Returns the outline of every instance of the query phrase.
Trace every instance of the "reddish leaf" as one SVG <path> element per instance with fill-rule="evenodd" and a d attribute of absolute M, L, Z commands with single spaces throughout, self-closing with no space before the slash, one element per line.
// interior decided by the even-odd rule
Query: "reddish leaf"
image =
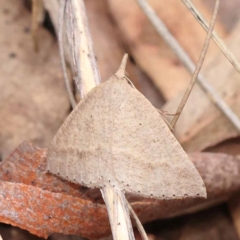
<path fill-rule="evenodd" d="M 67 234 L 79 234 L 89 238 L 98 238 L 110 233 L 110 228 L 106 211 L 104 207 L 98 204 L 93 203 L 89 201 L 74 197 L 59 193 L 54 193 L 40 189 L 40 188 L 18 183 L 15 183 L 0 181 L 0 221 L 6 223 L 25 229 L 36 235 L 47 238 L 51 233 L 56 232 Z M 88 230 L 92 228 L 92 232 Z"/>

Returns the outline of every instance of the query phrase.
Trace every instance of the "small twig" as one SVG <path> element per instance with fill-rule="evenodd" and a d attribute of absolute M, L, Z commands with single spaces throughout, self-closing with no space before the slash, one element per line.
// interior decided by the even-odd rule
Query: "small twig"
<path fill-rule="evenodd" d="M 191 73 L 193 73 L 195 69 L 195 65 L 187 54 L 179 44 L 177 41 L 169 31 L 165 25 L 146 1 L 147 0 L 136 0 L 141 8 L 155 28 L 158 33 L 169 46 L 170 46 L 177 56 L 188 70 Z M 206 80 L 201 74 L 199 74 L 197 80 L 200 86 L 207 94 L 209 98 L 222 112 L 231 122 L 236 128 L 240 133 L 240 122 L 238 117 L 221 98 L 216 92 L 214 89 Z"/>
<path fill-rule="evenodd" d="M 179 105 L 175 115 L 172 120 L 171 123 L 173 130 L 179 117 L 183 109 L 192 90 L 197 78 L 203 64 L 208 48 L 210 43 L 212 32 L 213 31 L 217 15 L 219 4 L 219 0 L 216 0 L 216 1 L 212 18 L 210 24 L 210 25 L 204 45 L 201 53 L 195 70 L 193 74 L 189 85 Z"/>
<path fill-rule="evenodd" d="M 38 45 L 38 41 L 37 34 L 39 26 L 43 21 L 44 17 L 44 12 L 43 1 L 41 0 L 32 0 L 32 10 L 31 27 L 31 32 L 34 49 L 37 53 L 39 47 Z"/>
<path fill-rule="evenodd" d="M 212 38 L 216 44 L 227 58 L 236 70 L 240 73 L 240 65 L 239 63 L 233 54 L 229 51 L 227 47 L 220 37 L 219 37 L 215 31 L 213 31 L 212 36 Z M 208 31 L 209 27 L 207 22 L 198 10 L 191 1 L 192 0 L 181 0 L 190 11 L 199 23 L 204 29 L 206 31 Z"/>
<path fill-rule="evenodd" d="M 148 237 L 138 217 L 134 211 L 130 203 L 127 200 L 127 202 L 129 209 L 130 212 L 136 223 L 136 225 L 141 236 L 143 240 L 148 240 Z"/>
<path fill-rule="evenodd" d="M 75 108 L 76 104 L 76 102 L 72 91 L 68 77 L 66 65 L 64 52 L 63 41 L 64 36 L 63 33 L 65 9 L 66 9 L 66 0 L 62 0 L 60 1 L 59 12 L 59 23 L 58 34 L 59 50 L 60 54 L 61 62 L 64 78 L 65 84 L 68 94 L 69 98 L 72 108 Z"/>

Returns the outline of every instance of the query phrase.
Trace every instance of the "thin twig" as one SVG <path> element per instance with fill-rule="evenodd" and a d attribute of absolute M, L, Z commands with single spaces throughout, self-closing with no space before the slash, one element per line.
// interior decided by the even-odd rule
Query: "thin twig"
<path fill-rule="evenodd" d="M 128 207 L 130 212 L 136 223 L 136 225 L 141 236 L 143 240 L 148 240 L 148 237 L 138 217 L 134 211 L 130 203 L 127 200 Z"/>
<path fill-rule="evenodd" d="M 64 78 L 65 83 L 69 98 L 72 108 L 75 108 L 76 104 L 76 102 L 72 91 L 68 77 L 66 65 L 64 52 L 63 41 L 64 36 L 63 33 L 65 9 L 66 9 L 66 0 L 60 0 L 59 13 L 59 23 L 58 34 L 59 50 L 60 54 L 61 62 Z"/>
<path fill-rule="evenodd" d="M 172 120 L 171 123 L 173 130 L 179 117 L 183 109 L 192 90 L 197 78 L 203 64 L 208 48 L 210 43 L 212 32 L 213 31 L 217 15 L 219 4 L 219 0 L 216 0 L 213 15 L 210 24 L 209 30 L 201 53 L 195 70 L 193 74 L 189 85 L 179 105 L 175 115 Z"/>
<path fill-rule="evenodd" d="M 190 58 L 170 32 L 162 21 L 157 15 L 151 7 L 146 1 L 147 0 L 136 0 L 139 5 L 150 21 L 155 28 L 158 33 L 163 39 L 172 49 L 180 60 L 182 61 L 183 65 L 187 68 L 190 73 L 193 73 L 195 69 L 195 65 Z M 199 74 L 197 80 L 200 86 L 207 94 L 209 98 L 222 112 L 231 122 L 236 128 L 240 133 L 240 122 L 238 117 L 221 98 L 216 92 L 214 89 L 206 80 L 201 74 Z"/>
<path fill-rule="evenodd" d="M 31 27 L 31 32 L 34 49 L 37 53 L 39 48 L 38 43 L 38 39 L 37 35 L 39 26 L 43 21 L 44 17 L 44 12 L 43 1 L 41 0 L 32 0 L 32 10 Z"/>
<path fill-rule="evenodd" d="M 213 31 L 212 36 L 212 38 L 216 44 L 227 58 L 236 70 L 240 73 L 240 64 L 235 57 L 229 50 L 225 44 L 215 31 Z M 198 10 L 191 1 L 192 0 L 181 0 L 190 11 L 202 27 L 203 27 L 206 32 L 208 31 L 209 27 L 207 22 Z"/>

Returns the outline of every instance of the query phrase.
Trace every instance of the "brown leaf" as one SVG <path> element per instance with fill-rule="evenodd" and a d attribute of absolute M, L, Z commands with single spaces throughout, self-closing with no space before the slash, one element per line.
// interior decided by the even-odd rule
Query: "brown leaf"
<path fill-rule="evenodd" d="M 117 0 L 108 0 L 111 12 L 119 27 L 123 36 L 130 48 L 132 54 L 136 62 L 141 68 L 153 81 L 162 93 L 164 97 L 168 100 L 174 97 L 180 91 L 185 89 L 190 78 L 188 73 L 173 53 L 158 35 L 155 30 L 137 5 L 136 1 L 132 0 L 127 0 L 123 1 Z M 195 62 L 197 60 L 204 41 L 205 35 L 204 31 L 199 25 L 192 15 L 180 1 L 163 1 L 151 0 L 149 3 L 164 22 L 186 51 Z M 209 16 L 208 12 L 201 1 L 197 1 L 199 9 Z M 213 45 L 208 53 L 208 56 L 213 55 L 217 48 Z M 219 33 L 225 32 L 218 23 L 216 27 Z"/>
<path fill-rule="evenodd" d="M 69 103 L 61 73 L 59 57 L 57 46 L 52 36 L 44 28 L 39 28 L 38 36 L 39 48 L 39 52 L 35 53 L 30 32 L 31 18 L 30 14 L 24 7 L 21 1 L 16 0 L 10 1 L 1 0 L 0 26 L 3 33 L 0 37 L 0 62 L 2 63 L 0 67 L 0 86 L 1 90 L 0 99 L 0 107 L 1 111 L 0 116 L 0 150 L 4 158 L 10 154 L 20 143 L 27 139 L 32 141 L 39 146 L 47 146 L 66 116 L 69 109 Z"/>
<path fill-rule="evenodd" d="M 197 84 L 193 90 L 176 126 L 176 135 L 178 139 L 183 146 L 185 150 L 189 152 L 202 150 L 212 146 L 222 141 L 240 135 L 232 124 L 214 105 Z M 215 89 L 219 95 L 223 98 L 237 116 L 240 116 L 240 110 L 239 105 L 240 101 L 240 97 L 238 89 L 240 88 L 240 75 L 225 58 L 220 52 L 208 65 L 203 72 L 203 74 L 209 82 Z M 235 55 L 239 59 L 238 55 L 239 51 L 240 35 L 239 37 L 240 21 L 229 38 L 227 44 L 229 48 Z M 170 112 L 175 112 L 176 108 L 178 105 L 182 96 L 177 96 L 179 97 L 165 104 L 164 109 Z"/>
<path fill-rule="evenodd" d="M 23 143 L 14 151 L 10 157 L 1 164 L 0 180 L 10 181 L 13 183 L 1 182 L 3 193 L 8 194 L 8 188 L 19 193 L 9 197 L 7 205 L 2 204 L 2 210 L 8 211 L 5 216 L 0 215 L 0 221 L 17 226 L 32 232 L 40 236 L 46 236 L 51 233 L 55 232 L 67 234 L 77 234 L 92 238 L 100 237 L 110 233 L 110 227 L 108 224 L 108 217 L 105 209 L 105 205 L 99 204 L 101 198 L 99 193 L 93 192 L 88 193 L 85 188 L 66 182 L 55 176 L 46 174 L 45 170 L 47 149 L 43 149 L 37 148 L 28 143 Z M 191 199 L 164 201 L 139 198 L 135 196 L 128 196 L 134 209 L 143 223 L 156 219 L 179 215 L 189 212 L 193 212 L 226 200 L 234 193 L 240 189 L 240 164 L 239 160 L 224 154 L 197 153 L 190 156 L 204 181 L 208 192 L 208 197 L 207 201 Z M 22 204 L 22 208 L 30 211 L 30 215 L 36 218 L 40 214 L 40 221 L 51 213 L 52 217 L 51 219 L 46 218 L 42 230 L 36 219 L 36 225 L 32 225 L 32 219 L 26 217 L 25 211 L 19 211 L 19 204 Z M 63 226 L 59 218 L 64 215 L 68 220 Z M 52 205 L 65 206 L 64 212 Z M 41 214 L 41 208 L 46 205 L 46 209 Z M 21 197 L 27 199 L 27 202 L 20 201 Z M 76 223 L 82 221 L 80 228 Z M 36 215 L 31 209 L 36 209 Z M 27 192 L 19 192 L 24 189 Z M 37 201 L 35 206 L 34 198 Z M 40 192 L 43 197 L 39 197 Z M 74 213 L 74 208 L 78 210 Z M 83 211 L 83 215 L 78 213 Z M 36 207 L 40 207 L 39 211 Z M 18 216 L 19 220 L 14 216 Z"/>

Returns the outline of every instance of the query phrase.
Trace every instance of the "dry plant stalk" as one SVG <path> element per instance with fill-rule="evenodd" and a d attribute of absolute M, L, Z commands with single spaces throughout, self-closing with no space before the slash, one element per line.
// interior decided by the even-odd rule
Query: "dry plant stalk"
<path fill-rule="evenodd" d="M 217 34 L 215 31 L 213 31 L 212 36 L 212 38 L 216 44 L 227 58 L 229 61 L 238 72 L 240 73 L 240 65 L 239 63 L 233 54 L 229 51 L 227 47 L 223 41 Z M 208 24 L 202 15 L 190 0 L 182 0 L 182 1 L 192 14 L 203 28 L 207 32 L 209 28 Z"/>
<path fill-rule="evenodd" d="M 93 47 L 92 39 L 89 30 L 87 19 L 86 12 L 83 0 L 73 0 L 69 1 L 63 0 L 66 1 L 66 21 L 67 29 L 66 29 L 73 61 L 74 73 L 74 79 L 81 97 L 81 98 L 85 96 L 88 92 L 101 82 L 101 80 L 94 52 Z"/>
<path fill-rule="evenodd" d="M 172 120 L 171 123 L 172 128 L 174 128 L 179 117 L 184 107 L 193 88 L 204 61 L 210 42 L 216 19 L 219 5 L 219 1 L 217 0 L 215 4 L 214 10 L 210 25 L 205 42 L 199 59 L 195 70 L 193 74 L 189 85 L 179 105 L 175 115 Z"/>
<path fill-rule="evenodd" d="M 164 23 L 161 20 L 156 14 L 149 4 L 148 4 L 146 0 L 136 0 L 139 5 L 150 21 L 155 28 L 158 33 L 163 39 L 172 49 L 184 65 L 188 70 L 189 72 L 193 73 L 195 69 L 195 65 L 194 64 L 190 58 L 174 37 L 168 30 Z M 206 80 L 202 75 L 203 74 L 199 74 L 197 80 L 198 81 L 199 85 L 207 95 L 209 98 L 219 109 L 229 120 L 235 126 L 238 131 L 240 131 L 240 122 L 238 117 L 229 107 L 216 92 L 214 89 Z"/>
<path fill-rule="evenodd" d="M 32 11 L 31 26 L 31 30 L 33 45 L 35 51 L 37 52 L 39 47 L 38 44 L 38 38 L 37 34 L 39 26 L 43 21 L 44 19 L 44 13 L 43 0 L 32 0 Z"/>
<path fill-rule="evenodd" d="M 76 101 L 73 93 L 72 90 L 68 76 L 66 64 L 65 60 L 64 47 L 64 18 L 66 7 L 66 0 L 60 0 L 59 11 L 59 19 L 58 36 L 59 50 L 61 62 L 64 78 L 64 80 L 68 95 L 72 108 L 74 109 L 76 105 Z"/>

